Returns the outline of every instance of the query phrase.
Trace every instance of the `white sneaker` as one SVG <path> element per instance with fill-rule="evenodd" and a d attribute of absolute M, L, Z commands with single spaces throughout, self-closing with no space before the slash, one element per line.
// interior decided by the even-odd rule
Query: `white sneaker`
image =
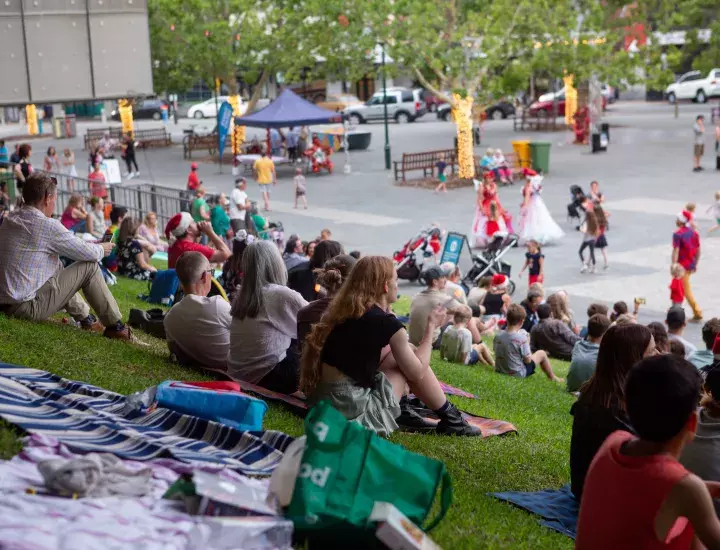
<path fill-rule="evenodd" d="M 580 271 L 581 273 L 585 273 L 588 269 L 588 268 L 587 264 L 583 263 L 583 264 Z"/>
<path fill-rule="evenodd" d="M 593 274 L 596 273 L 596 267 L 595 265 L 591 265 L 589 269 L 589 273 Z"/>
<path fill-rule="evenodd" d="M 133 179 L 135 176 L 134 172 L 127 175 L 127 177 L 128 181 L 129 179 Z"/>
<path fill-rule="evenodd" d="M 140 172 L 138 171 L 136 171 L 135 174 L 135 178 L 138 178 L 140 176 Z"/>
<path fill-rule="evenodd" d="M 130 177 L 130 173 L 128 172 L 124 173 L 122 175 L 123 180 L 124 179 L 126 179 Z"/>

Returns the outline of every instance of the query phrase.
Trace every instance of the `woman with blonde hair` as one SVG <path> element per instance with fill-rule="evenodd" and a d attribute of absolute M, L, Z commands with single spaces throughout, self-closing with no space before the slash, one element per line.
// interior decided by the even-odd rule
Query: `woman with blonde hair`
<path fill-rule="evenodd" d="M 140 221 L 136 218 L 128 216 L 123 221 L 119 229 L 119 233 L 117 249 L 118 263 L 118 273 L 133 279 L 142 281 L 151 279 L 151 273 L 158 271 L 148 260 L 146 256 L 143 248 L 138 240 L 138 230 L 140 226 Z M 150 255 L 154 254 L 154 249 L 150 249 Z"/>
<path fill-rule="evenodd" d="M 579 329 L 575 322 L 573 313 L 569 307 L 569 300 L 565 291 L 560 290 L 547 297 L 547 303 L 551 309 L 551 318 L 559 320 L 568 326 L 571 330 L 577 334 L 579 333 Z"/>
<path fill-rule="evenodd" d="M 158 221 L 156 212 L 148 212 L 138 230 L 138 235 L 141 240 L 158 250 L 166 252 L 168 248 L 168 243 L 161 238 L 157 226 Z"/>
<path fill-rule="evenodd" d="M 357 262 L 318 323 L 314 325 L 303 349 L 301 365 L 301 387 L 312 404 L 326 398 L 347 418 L 381 434 L 388 434 L 401 426 L 419 431 L 435 429 L 438 433 L 452 435 L 481 435 L 477 430 L 468 425 L 456 407 L 447 400 L 438 381 L 429 365 L 434 331 L 444 323 L 447 313 L 440 306 L 430 313 L 424 335 L 417 349 L 409 344 L 405 327 L 390 311 L 391 304 L 397 300 L 397 275 L 391 258 L 368 255 Z M 429 408 L 435 411 L 441 421 L 433 429 L 408 406 L 404 397 L 408 388 Z"/>

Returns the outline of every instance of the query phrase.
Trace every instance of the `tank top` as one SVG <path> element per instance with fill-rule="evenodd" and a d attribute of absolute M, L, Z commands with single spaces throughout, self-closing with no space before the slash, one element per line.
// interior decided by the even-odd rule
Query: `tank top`
<path fill-rule="evenodd" d="M 23 159 L 19 163 L 20 169 L 23 176 L 25 180 L 31 175 L 32 171 L 32 166 L 27 160 Z M 17 185 L 20 189 L 23 185 L 25 183 L 17 177 Z"/>
<path fill-rule="evenodd" d="M 72 209 L 68 207 L 63 213 L 61 217 L 61 223 L 64 227 L 68 229 L 72 229 L 78 222 L 78 220 L 75 220 L 72 215 Z"/>
<path fill-rule="evenodd" d="M 622 549 L 665 550 L 688 550 L 691 546 L 695 530 L 686 518 L 678 518 L 670 530 L 665 541 L 659 541 L 655 535 L 654 522 L 659 510 L 673 487 L 689 473 L 676 459 L 668 455 L 628 456 L 621 454 L 620 449 L 624 443 L 635 438 L 628 431 L 616 431 L 609 436 L 600 448 L 593 461 L 585 482 L 579 516 L 576 546 L 578 550 Z"/>
<path fill-rule="evenodd" d="M 483 301 L 480 305 L 485 306 L 485 315 L 502 315 L 502 310 L 504 303 L 503 298 L 504 294 L 497 294 L 488 292 L 485 296 Z"/>

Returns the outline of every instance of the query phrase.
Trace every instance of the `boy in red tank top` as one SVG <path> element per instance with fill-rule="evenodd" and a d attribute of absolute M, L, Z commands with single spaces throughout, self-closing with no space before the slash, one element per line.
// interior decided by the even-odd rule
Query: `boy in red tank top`
<path fill-rule="evenodd" d="M 720 483 L 704 481 L 687 471 L 677 460 L 683 448 L 694 436 L 697 425 L 697 409 L 702 380 L 696 369 L 681 356 L 661 355 L 644 359 L 631 370 L 625 388 L 628 417 L 638 437 L 624 431 L 617 431 L 609 436 L 594 458 L 587 476 L 580 509 L 576 546 L 580 550 L 666 549 L 681 550 L 700 548 L 720 549 L 720 522 L 715 514 L 712 498 L 720 496 Z"/>

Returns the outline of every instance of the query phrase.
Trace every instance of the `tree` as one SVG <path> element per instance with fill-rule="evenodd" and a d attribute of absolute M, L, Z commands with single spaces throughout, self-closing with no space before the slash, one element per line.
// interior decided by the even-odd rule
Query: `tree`
<path fill-rule="evenodd" d="M 409 68 L 423 86 L 450 103 L 458 131 L 460 177 L 469 178 L 475 174 L 472 156 L 471 119 L 472 104 L 476 101 L 482 105 L 503 94 L 516 92 L 525 88 L 531 74 L 536 71 L 546 71 L 558 78 L 567 72 L 582 80 L 594 73 L 606 78 L 620 67 L 631 65 L 636 62 L 617 46 L 619 37 L 604 6 L 592 0 L 443 0 L 396 0 L 392 5 L 392 13 L 375 18 L 372 24 L 374 34 L 387 44 L 390 55 L 402 66 Z"/>

